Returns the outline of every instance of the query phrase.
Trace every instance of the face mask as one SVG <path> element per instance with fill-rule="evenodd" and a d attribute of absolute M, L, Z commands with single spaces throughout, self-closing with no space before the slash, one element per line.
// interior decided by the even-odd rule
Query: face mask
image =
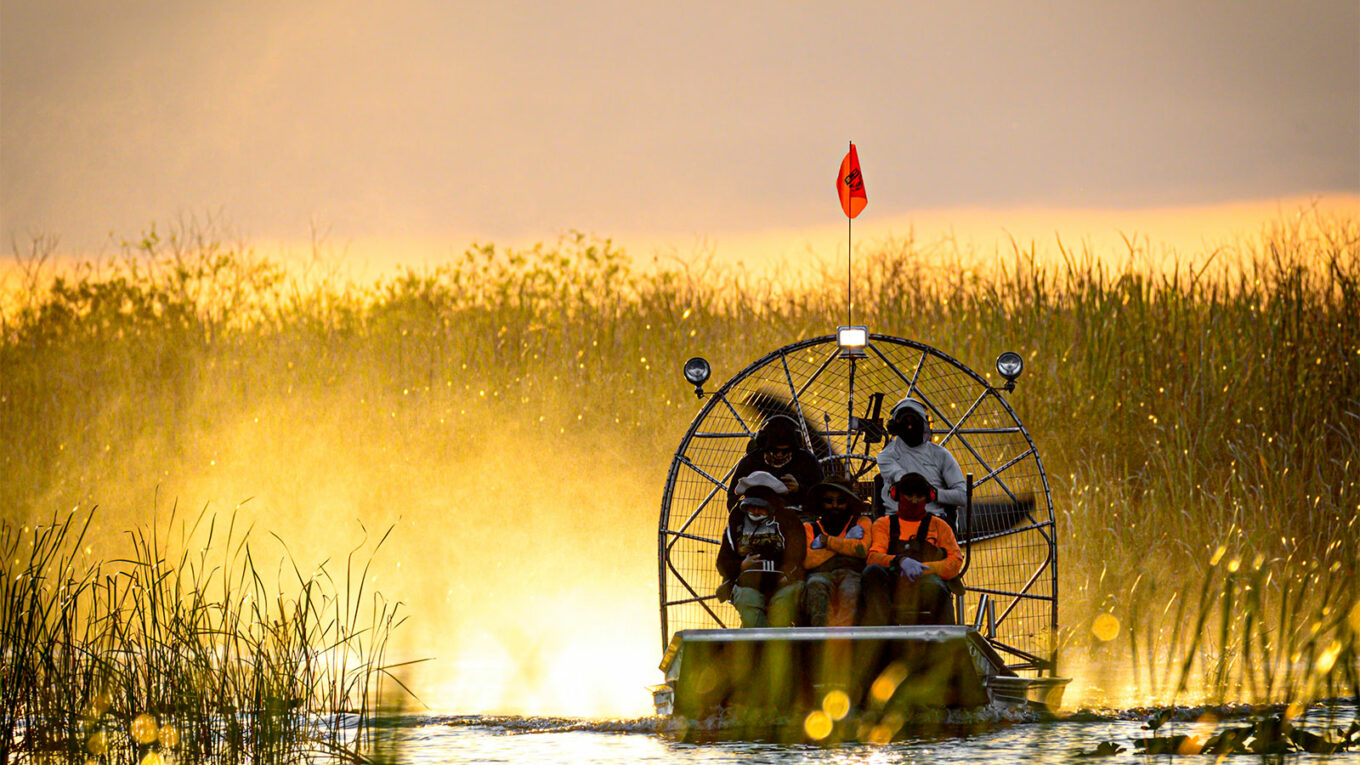
<path fill-rule="evenodd" d="M 902 440 L 909 446 L 914 447 L 920 445 L 924 439 L 924 423 L 914 417 L 908 420 L 903 429 Z"/>
<path fill-rule="evenodd" d="M 829 510 L 824 512 L 821 518 L 821 524 L 823 529 L 829 534 L 838 535 L 844 531 L 850 518 L 849 511 L 837 510 L 835 511 Z"/>
<path fill-rule="evenodd" d="M 743 497 L 739 503 L 739 507 L 744 510 L 746 515 L 752 522 L 759 523 L 768 517 L 770 509 L 769 501 L 754 497 Z"/>
<path fill-rule="evenodd" d="M 836 496 L 829 493 L 820 498 L 822 527 L 829 533 L 838 534 L 844 529 L 851 515 L 851 509 L 842 497 Z"/>
<path fill-rule="evenodd" d="M 888 424 L 888 430 L 891 434 L 896 436 L 907 445 L 912 447 L 920 445 L 926 439 L 925 422 L 918 412 L 913 409 L 905 410 L 899 409 L 890 420 Z"/>
<path fill-rule="evenodd" d="M 781 449 L 772 449 L 765 452 L 764 457 L 767 464 L 775 468 L 781 468 L 790 462 L 794 453 L 791 448 L 783 448 Z"/>
<path fill-rule="evenodd" d="M 898 504 L 898 515 L 900 520 L 915 521 L 919 521 L 925 516 L 927 503 L 925 500 L 917 501 L 910 501 L 904 497 L 899 499 Z"/>

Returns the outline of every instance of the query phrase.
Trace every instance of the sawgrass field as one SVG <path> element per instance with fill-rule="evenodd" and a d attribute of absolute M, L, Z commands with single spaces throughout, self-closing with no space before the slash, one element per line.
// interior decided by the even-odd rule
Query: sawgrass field
<path fill-rule="evenodd" d="M 85 585 L 81 601 L 35 590 L 1 604 L 10 634 L 32 609 L 108 626 L 156 589 L 135 577 L 160 564 L 209 610 L 254 622 L 262 652 L 271 620 L 302 626 L 306 619 L 223 605 L 266 594 L 296 604 L 315 567 L 326 568 L 335 590 L 298 655 L 322 655 L 364 594 L 335 584 L 351 548 L 372 544 L 394 526 L 370 585 L 403 606 L 413 653 L 467 621 L 515 630 L 507 614 L 532 595 L 541 607 L 622 612 L 621 622 L 654 624 L 656 511 L 667 465 L 697 403 L 678 371 L 688 356 L 708 356 L 720 381 L 776 346 L 832 331 L 845 314 L 843 266 L 780 279 L 702 260 L 641 266 L 605 239 L 575 233 L 525 250 L 475 244 L 442 265 L 401 270 L 362 282 L 321 256 L 309 266 L 281 266 L 205 231 L 183 226 L 148 233 L 102 261 L 54 264 L 40 240 L 10 263 L 0 302 L 0 511 L 11 554 L 43 534 L 63 551 L 46 558 L 6 555 L 6 580 L 102 567 L 97 583 L 121 569 L 133 591 Z M 1137 253 L 1015 248 L 991 257 L 921 258 L 910 240 L 860 248 L 855 269 L 856 317 L 875 331 L 921 340 L 984 372 L 1000 350 L 1018 350 L 1028 363 L 1010 400 L 1038 446 L 1051 483 L 1060 543 L 1063 644 L 1087 703 L 1203 697 L 1232 701 L 1289 701 L 1360 692 L 1356 668 L 1360 602 L 1360 219 L 1302 214 L 1213 251 L 1181 253 L 1170 267 L 1144 267 Z M 60 704 L 94 698 L 119 676 L 106 712 L 132 718 L 175 693 L 135 678 L 35 663 L 29 674 L 65 688 L 41 709 L 80 718 Z M 201 534 L 148 539 L 173 524 L 205 516 L 254 523 L 251 567 L 224 562 L 221 576 L 258 571 L 230 588 L 184 571 L 209 544 Z M 278 691 L 299 704 L 354 705 L 374 687 L 319 668 L 306 681 L 329 692 Z M 79 633 L 28 629 L 29 655 L 50 656 Z M 76 548 L 49 529 L 92 512 L 89 530 Z M 231 666 L 203 664 L 174 675 L 186 683 L 232 675 Z M 87 630 L 92 657 L 115 639 L 141 628 Z M 503 588 L 485 587 L 500 563 L 513 558 L 518 569 Z M 363 605 L 364 620 L 395 628 L 391 610 Z M 654 666 L 655 634 L 644 633 L 640 662 Z M 382 668 L 382 644 L 364 648 L 365 668 Z M 211 698 L 175 713 L 208 717 Z M 12 703 L 38 704 L 11 684 Z"/>

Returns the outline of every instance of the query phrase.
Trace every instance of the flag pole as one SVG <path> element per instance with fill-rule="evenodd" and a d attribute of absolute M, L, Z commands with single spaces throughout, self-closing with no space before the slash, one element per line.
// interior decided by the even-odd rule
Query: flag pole
<path fill-rule="evenodd" d="M 841 468 L 846 476 L 850 476 L 849 456 L 852 450 L 854 439 L 850 425 L 854 421 L 855 401 L 855 382 L 856 360 L 852 355 L 848 360 L 849 372 L 849 386 L 847 396 L 847 422 L 845 451 L 846 457 Z M 853 316 L 853 273 L 852 269 L 853 253 L 853 216 L 847 216 L 847 327 L 854 327 Z M 854 149 L 853 139 L 848 144 L 848 153 Z"/>

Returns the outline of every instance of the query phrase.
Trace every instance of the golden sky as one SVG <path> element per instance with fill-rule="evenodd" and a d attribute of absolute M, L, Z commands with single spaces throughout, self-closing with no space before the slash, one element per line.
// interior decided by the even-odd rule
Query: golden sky
<path fill-rule="evenodd" d="M 90 252 L 180 216 L 220 216 L 249 240 L 297 245 L 318 230 L 343 251 L 372 255 L 409 247 L 412 257 L 439 257 L 474 241 L 516 242 L 548 239 L 573 228 L 617 238 L 643 252 L 716 248 L 727 258 L 801 256 L 810 245 L 825 252 L 844 227 L 831 184 L 848 139 L 857 141 L 870 203 L 857 222 L 865 241 L 911 231 L 1049 232 L 1077 222 L 1071 236 L 1149 223 L 1152 214 L 1276 208 L 1320 196 L 1354 210 L 1360 184 L 1360 8 L 1353 0 L 1305 2 L 977 3 L 948 4 L 767 2 L 763 3 L 301 2 L 174 3 L 11 0 L 0 7 L 0 237 L 5 243 L 55 233 L 66 251 Z"/>

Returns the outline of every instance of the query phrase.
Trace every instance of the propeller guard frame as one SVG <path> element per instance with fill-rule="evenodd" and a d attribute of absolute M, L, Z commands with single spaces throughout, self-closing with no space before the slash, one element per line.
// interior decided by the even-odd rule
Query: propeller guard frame
<path fill-rule="evenodd" d="M 763 419 L 761 409 L 783 395 L 803 429 L 805 445 L 812 449 L 828 474 L 843 467 L 859 482 L 878 466 L 866 441 L 873 434 L 855 408 L 868 404 L 873 393 L 883 393 L 882 420 L 895 402 L 910 393 L 930 409 L 932 437 L 952 452 L 964 473 L 975 475 L 975 493 L 1017 503 L 1028 493 L 1034 501 L 1017 527 L 988 529 L 983 514 L 970 536 L 961 621 L 977 624 L 1013 671 L 1054 675 L 1058 621 L 1058 565 L 1054 518 L 1047 477 L 1033 440 L 999 388 L 956 359 L 922 343 L 890 335 L 870 334 L 863 357 L 843 355 L 834 335 L 811 338 L 775 349 L 740 371 L 707 398 L 682 439 L 668 472 L 661 505 L 658 541 L 660 615 L 663 652 L 679 630 L 737 626 L 736 610 L 713 594 L 720 581 L 714 562 L 728 515 L 725 498 L 731 474 Z"/>

